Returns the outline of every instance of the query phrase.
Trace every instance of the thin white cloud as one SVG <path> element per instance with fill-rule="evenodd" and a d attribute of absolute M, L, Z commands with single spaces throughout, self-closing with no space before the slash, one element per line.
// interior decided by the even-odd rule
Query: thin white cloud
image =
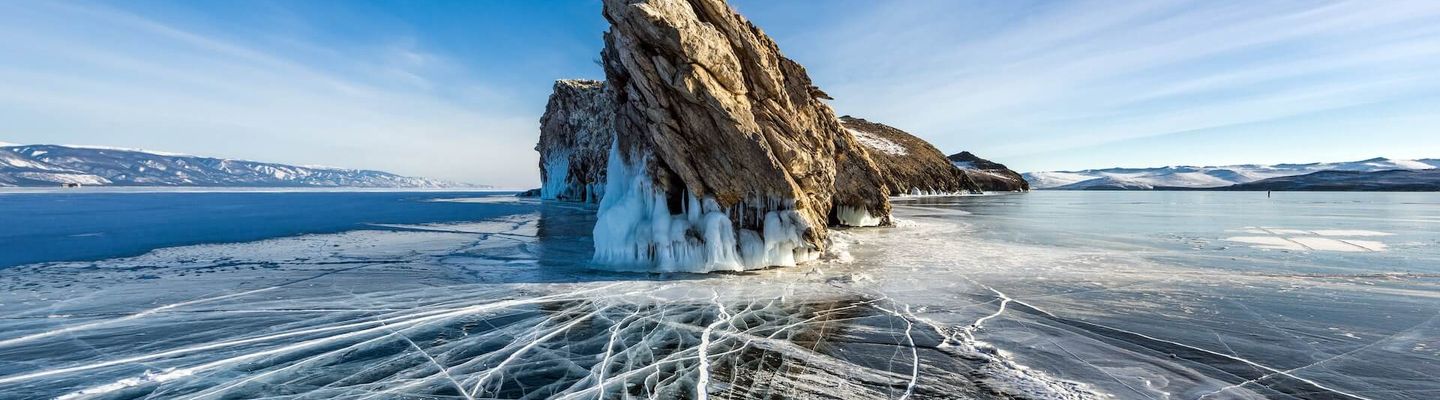
<path fill-rule="evenodd" d="M 782 41 L 782 45 L 800 46 L 807 65 L 836 100 L 837 110 L 891 123 L 918 132 L 946 150 L 972 149 L 1003 158 L 1061 152 L 1103 144 L 1273 120 L 1385 102 L 1421 100 L 1440 89 L 1440 28 L 1440 3 L 1423 1 L 1375 2 L 1097 2 L 984 3 L 928 2 L 883 3 L 877 13 L 857 13 L 823 29 Z M 1301 137 L 1311 132 L 1274 132 Z"/>
<path fill-rule="evenodd" d="M 334 52 L 319 44 L 290 42 L 280 46 L 234 41 L 186 30 L 170 24 L 102 6 L 71 3 L 3 3 L 0 12 L 0 49 L 10 61 L 0 64 L 0 128 L 10 140 L 28 142 L 80 142 L 302 164 L 317 164 L 389 170 L 396 173 L 519 187 L 536 182 L 535 155 L 530 151 L 538 125 L 533 116 L 510 111 L 518 109 L 481 81 L 450 81 L 457 66 L 439 55 L 427 52 L 402 39 L 361 52 Z"/>

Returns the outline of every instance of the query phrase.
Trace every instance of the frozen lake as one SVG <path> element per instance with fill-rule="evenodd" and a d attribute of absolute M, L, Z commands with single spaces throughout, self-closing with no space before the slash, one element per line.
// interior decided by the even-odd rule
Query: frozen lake
<path fill-rule="evenodd" d="M 658 398 L 711 396 L 728 398 L 1260 398 L 1427 399 L 1440 395 L 1440 196 L 1426 193 L 1285 193 L 1181 192 L 1035 192 L 1030 194 L 908 199 L 896 201 L 897 228 L 839 230 L 833 238 L 843 249 L 817 264 L 740 274 L 668 275 L 605 272 L 587 269 L 594 208 L 475 193 L 204 193 L 0 194 L 0 275 L 0 398 Z"/>

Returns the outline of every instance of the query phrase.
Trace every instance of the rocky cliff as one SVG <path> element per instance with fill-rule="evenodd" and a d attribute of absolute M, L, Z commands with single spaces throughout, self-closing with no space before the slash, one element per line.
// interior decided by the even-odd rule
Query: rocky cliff
<path fill-rule="evenodd" d="M 791 265 L 816 258 L 827 247 L 826 227 L 831 221 L 854 225 L 882 224 L 889 216 L 888 194 L 879 183 L 880 173 L 874 162 L 821 100 L 828 97 L 813 85 L 803 67 L 781 55 L 774 41 L 720 0 L 605 0 L 603 13 L 612 26 L 605 36 L 604 67 L 614 98 L 616 139 L 609 156 L 606 187 L 595 229 L 595 261 L 613 266 L 655 270 L 736 270 Z"/>
<path fill-rule="evenodd" d="M 956 168 L 940 151 L 926 141 L 894 127 L 846 115 L 840 118 L 843 124 L 861 144 L 866 147 L 880 170 L 884 185 L 892 194 L 932 194 L 977 193 L 983 189 L 961 170 Z"/>
<path fill-rule="evenodd" d="M 591 80 L 558 80 L 555 84 L 542 118 L 540 139 L 535 149 L 540 153 L 540 167 L 542 179 L 540 198 L 598 203 L 603 195 L 608 150 L 614 140 L 613 122 L 614 118 L 613 96 L 604 82 Z"/>
<path fill-rule="evenodd" d="M 967 151 L 947 156 L 951 162 L 977 184 L 981 190 L 994 192 L 1005 191 L 1029 191 L 1030 185 L 1022 175 L 1006 167 L 1005 165 L 981 158 Z"/>

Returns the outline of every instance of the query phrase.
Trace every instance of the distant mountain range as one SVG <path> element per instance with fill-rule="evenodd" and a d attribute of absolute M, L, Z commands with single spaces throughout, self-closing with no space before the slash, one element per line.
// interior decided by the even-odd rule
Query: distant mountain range
<path fill-rule="evenodd" d="M 1434 170 L 1440 166 L 1440 159 L 1398 160 L 1374 158 L 1352 162 L 1259 165 L 1255 164 L 1220 166 L 1174 166 L 1154 168 L 1117 168 L 1069 171 L 1031 172 L 1022 175 L 1035 189 L 1066 190 L 1137 190 L 1170 189 L 1276 190 L 1425 190 L 1426 182 L 1440 184 L 1440 173 L 1392 173 L 1388 171 L 1417 171 Z"/>
<path fill-rule="evenodd" d="M 76 184 L 87 186 L 180 186 L 203 187 L 331 187 L 410 188 L 484 187 L 444 181 L 403 176 L 381 171 L 305 166 L 203 157 L 143 150 L 71 145 L 22 145 L 0 144 L 0 186 L 36 186 L 43 187 Z"/>

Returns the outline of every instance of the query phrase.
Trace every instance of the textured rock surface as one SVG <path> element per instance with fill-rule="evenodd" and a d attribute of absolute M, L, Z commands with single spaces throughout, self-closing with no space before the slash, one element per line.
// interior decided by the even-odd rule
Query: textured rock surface
<path fill-rule="evenodd" d="M 535 149 L 539 152 L 542 183 L 540 198 L 587 202 L 600 202 L 605 184 L 605 168 L 608 152 L 614 137 L 613 129 L 614 111 L 611 94 L 604 82 L 591 80 L 559 80 L 555 84 L 544 114 L 541 119 L 541 136 Z"/>
<path fill-rule="evenodd" d="M 596 227 L 596 261 L 663 265 L 664 254 L 680 247 L 705 250 L 706 270 L 751 268 L 790 264 L 814 257 L 826 247 L 826 225 L 848 214 L 856 224 L 876 224 L 889 217 L 888 193 L 881 187 L 877 166 L 821 100 L 829 97 L 813 86 L 802 66 L 782 56 L 772 40 L 720 0 L 606 0 L 604 14 L 612 25 L 603 55 L 607 80 L 615 95 L 617 146 L 610 159 L 610 174 L 626 173 L 626 183 L 611 175 Z M 742 259 L 738 264 L 727 261 L 727 257 Z M 627 192 L 618 197 L 611 189 Z M 779 255 L 788 251 L 795 257 Z"/>
<path fill-rule="evenodd" d="M 846 128 L 867 148 L 879 168 L 884 184 L 892 194 L 975 193 L 982 189 L 963 172 L 946 159 L 945 155 L 926 141 L 894 127 L 844 115 L 841 120 Z"/>
<path fill-rule="evenodd" d="M 948 156 L 949 160 L 957 167 L 967 174 L 983 191 L 1026 191 L 1030 189 L 1028 182 L 1018 173 L 1008 168 L 1004 165 L 981 158 L 967 151 Z"/>

